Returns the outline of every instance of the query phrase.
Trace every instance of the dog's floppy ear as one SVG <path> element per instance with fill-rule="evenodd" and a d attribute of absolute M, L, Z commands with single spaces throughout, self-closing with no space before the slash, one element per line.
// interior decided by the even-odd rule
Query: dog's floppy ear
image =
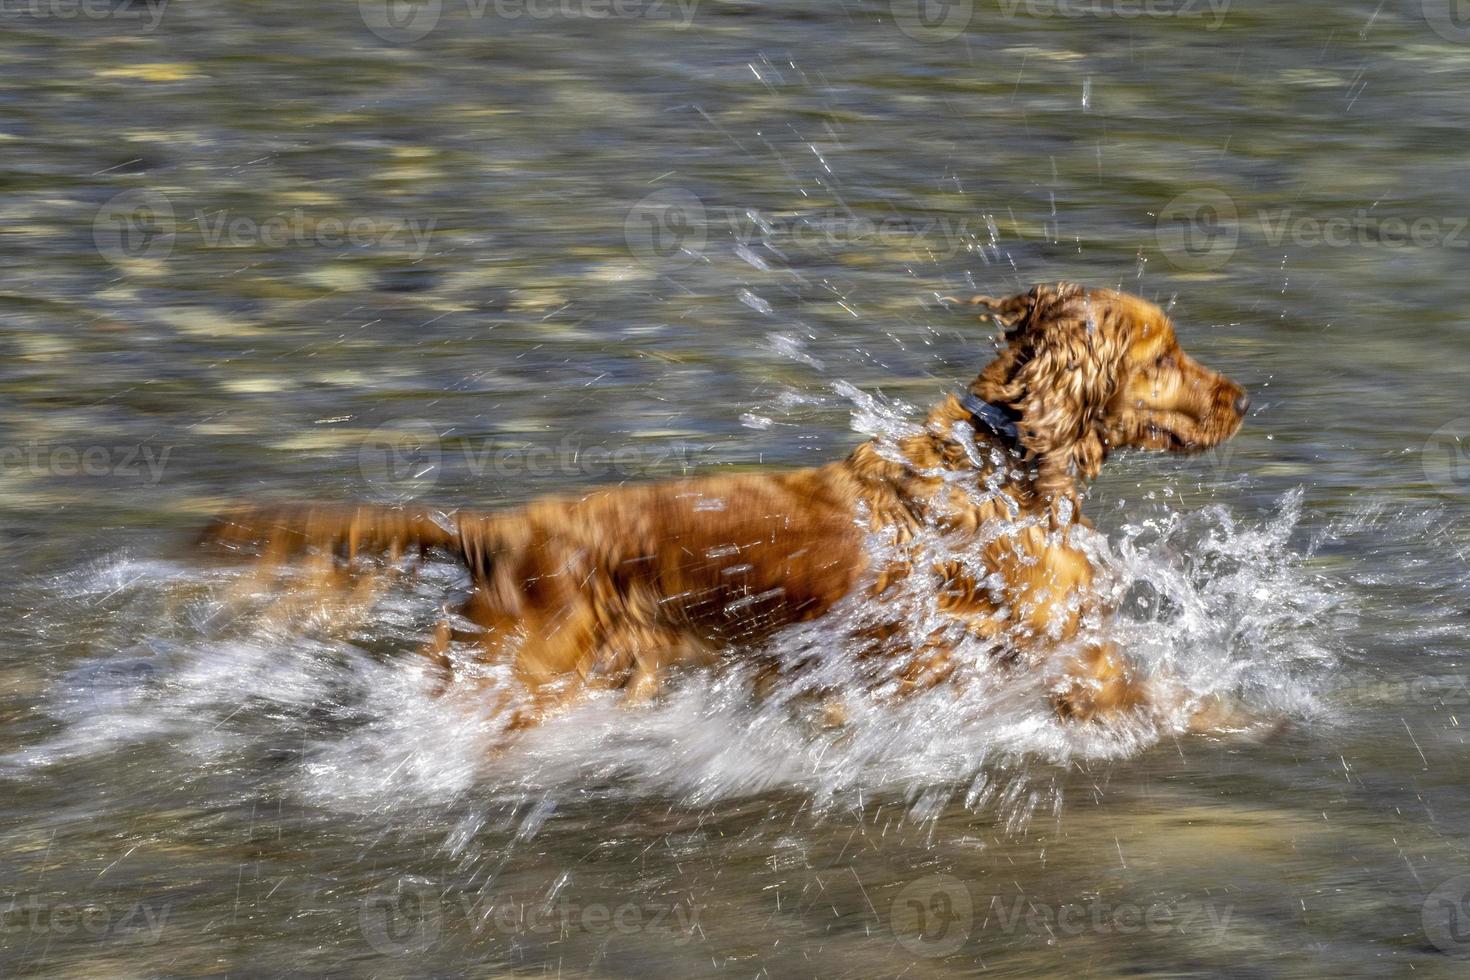
<path fill-rule="evenodd" d="M 986 367 L 973 386 L 979 398 L 1010 407 L 1019 417 L 1020 442 L 1037 465 L 1037 487 L 1045 496 L 1074 495 L 1076 480 L 1095 478 L 1107 454 L 1099 415 L 1113 393 L 1117 366 L 1123 349 L 1111 312 L 1075 283 L 1036 286 L 1029 293 L 1004 299 L 977 297 L 973 302 L 987 307 L 1003 329 L 1005 345 L 996 360 Z"/>

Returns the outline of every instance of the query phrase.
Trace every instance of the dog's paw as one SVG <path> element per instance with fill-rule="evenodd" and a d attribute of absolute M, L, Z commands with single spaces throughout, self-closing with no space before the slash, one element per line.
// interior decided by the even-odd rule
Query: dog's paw
<path fill-rule="evenodd" d="M 1272 716 L 1250 708 L 1231 698 L 1214 695 L 1209 695 L 1195 703 L 1192 707 L 1185 726 L 1187 733 L 1244 738 L 1254 742 L 1269 742 L 1287 733 L 1293 728 L 1291 720 L 1280 716 Z"/>

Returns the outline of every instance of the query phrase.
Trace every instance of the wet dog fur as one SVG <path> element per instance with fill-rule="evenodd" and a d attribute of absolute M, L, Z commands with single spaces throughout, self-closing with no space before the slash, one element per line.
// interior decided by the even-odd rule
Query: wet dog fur
<path fill-rule="evenodd" d="M 204 535 L 213 546 L 247 552 L 268 565 L 318 556 L 342 576 L 370 556 L 445 554 L 465 564 L 473 585 L 467 602 L 440 623 L 424 649 L 431 662 L 452 670 L 449 650 L 468 647 L 479 661 L 509 665 L 524 690 L 504 699 L 509 727 L 531 726 L 594 688 L 620 688 L 636 701 L 656 695 L 671 670 L 759 649 L 783 628 L 819 619 L 853 596 L 877 609 L 877 621 L 851 642 L 893 662 L 888 677 L 900 692 L 944 683 L 954 675 L 954 636 L 980 637 L 1020 670 L 1046 662 L 1048 652 L 1076 637 L 1083 618 L 1105 613 L 1094 586 L 1097 570 L 1068 532 L 1082 522 L 1081 492 L 1112 453 L 1126 448 L 1187 454 L 1215 446 L 1235 434 L 1249 405 L 1242 387 L 1186 355 L 1164 310 L 1134 295 L 1061 283 L 1003 299 L 977 297 L 971 302 L 1002 327 L 998 354 L 967 387 L 970 394 L 1015 420 L 1014 438 L 981 424 L 960 397 L 948 396 L 929 411 L 922 426 L 887 447 L 874 440 L 825 466 L 781 472 L 716 476 L 604 488 L 499 511 L 333 504 L 239 508 L 219 518 Z M 1055 711 L 1067 720 L 1113 719 L 1157 709 L 1150 686 L 1109 641 L 1087 640 L 1048 686 Z M 915 639 L 894 596 L 916 584 L 931 590 L 947 627 Z M 881 560 L 875 559 L 874 534 L 890 543 Z M 770 670 L 763 683 L 781 683 L 779 671 Z"/>

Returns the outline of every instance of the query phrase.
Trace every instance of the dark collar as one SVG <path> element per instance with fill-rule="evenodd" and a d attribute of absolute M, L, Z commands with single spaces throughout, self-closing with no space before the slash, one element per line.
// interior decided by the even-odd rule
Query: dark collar
<path fill-rule="evenodd" d="M 984 401 L 971 392 L 967 391 L 959 396 L 960 403 L 970 414 L 970 421 L 978 432 L 988 432 L 1014 445 L 1019 445 L 1018 416 L 1008 409 Z"/>

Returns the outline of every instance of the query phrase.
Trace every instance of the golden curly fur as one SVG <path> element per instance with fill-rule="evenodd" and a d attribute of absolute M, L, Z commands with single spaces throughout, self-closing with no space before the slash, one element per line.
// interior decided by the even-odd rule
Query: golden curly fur
<path fill-rule="evenodd" d="M 639 698 L 654 695 L 670 668 L 746 653 L 754 657 L 777 630 L 826 615 L 847 596 L 869 603 L 871 624 L 850 639 L 870 654 L 899 658 L 899 688 L 931 685 L 951 677 L 953 639 L 963 634 L 984 638 L 1012 663 L 1036 667 L 1097 608 L 1093 566 L 1066 532 L 1080 520 L 1079 493 L 1113 451 L 1129 448 L 1192 453 L 1233 436 L 1249 404 L 1241 387 L 1184 354 L 1168 316 L 1153 303 L 1123 293 L 1062 283 L 1001 300 L 975 299 L 1004 329 L 999 354 L 970 385 L 970 393 L 1017 419 L 1015 442 L 978 423 L 958 397 L 947 397 L 929 412 L 922 429 L 886 447 L 870 440 L 839 462 L 790 472 L 720 476 L 602 489 L 497 512 L 344 505 L 246 508 L 220 518 L 205 537 L 230 549 L 257 548 L 273 563 L 307 552 L 329 557 L 347 575 L 368 555 L 443 552 L 467 566 L 474 590 L 457 615 L 441 623 L 425 652 L 446 668 L 451 643 L 466 642 L 484 662 L 509 662 L 530 696 L 509 717 L 511 726 L 527 726 L 592 686 L 619 687 Z M 1079 653 L 1049 687 L 1057 710 L 1065 718 L 1088 719 L 1147 709 L 1150 693 L 1111 644 L 1098 640 Z M 948 625 L 916 641 L 905 628 L 902 592 L 918 587 L 932 596 Z M 873 535 L 890 543 L 880 560 Z"/>

